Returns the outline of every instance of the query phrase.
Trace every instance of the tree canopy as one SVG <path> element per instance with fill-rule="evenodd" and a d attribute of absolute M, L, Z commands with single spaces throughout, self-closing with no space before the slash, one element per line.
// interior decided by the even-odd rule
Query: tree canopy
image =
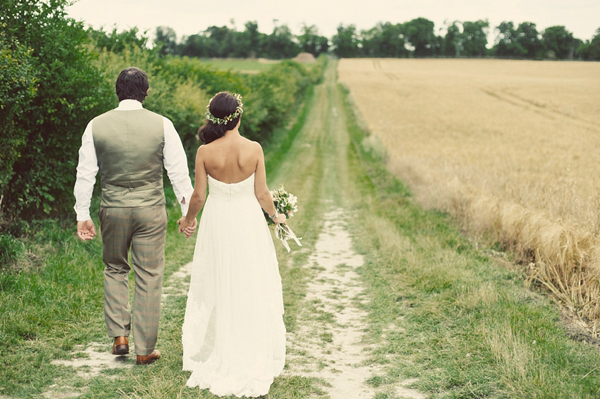
<path fill-rule="evenodd" d="M 330 38 L 321 35 L 316 25 L 303 24 L 298 35 L 294 35 L 286 24 L 276 25 L 270 34 L 261 33 L 255 21 L 246 22 L 242 31 L 236 30 L 234 26 L 212 26 L 196 34 L 182 37 L 178 42 L 174 30 L 168 27 L 157 27 L 154 44 L 160 49 L 160 55 L 179 55 L 202 58 L 261 58 L 281 59 L 294 57 L 300 52 L 308 52 L 316 57 L 321 54 L 330 53 L 342 58 L 362 57 L 493 57 L 523 59 L 572 59 L 599 60 L 594 39 L 585 42 L 576 38 L 563 26 L 553 26 L 539 32 L 534 22 L 523 22 L 516 26 L 512 21 L 504 21 L 492 28 L 487 20 L 465 21 L 453 21 L 445 24 L 445 34 L 436 35 L 434 22 L 425 18 L 417 18 L 403 23 L 379 22 L 370 29 L 360 30 L 353 24 L 338 26 L 335 34 Z M 488 41 L 488 32 L 496 33 L 491 48 Z"/>

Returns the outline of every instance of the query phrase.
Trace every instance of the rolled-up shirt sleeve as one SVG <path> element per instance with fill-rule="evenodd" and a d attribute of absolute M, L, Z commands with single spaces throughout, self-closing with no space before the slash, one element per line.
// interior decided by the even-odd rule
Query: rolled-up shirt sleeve
<path fill-rule="evenodd" d="M 177 200 L 180 205 L 183 217 L 187 214 L 188 207 L 191 196 L 193 192 L 193 188 L 189 174 L 187 163 L 187 158 L 180 138 L 172 122 L 168 119 L 163 117 L 165 142 L 163 153 L 163 162 L 169 178 L 172 184 Z"/>
<path fill-rule="evenodd" d="M 83 221 L 91 219 L 89 210 L 97 173 L 99 171 L 92 133 L 92 125 L 93 121 L 90 121 L 87 126 L 82 137 L 82 144 L 79 150 L 79 159 L 77 169 L 76 182 L 74 188 L 74 194 L 76 201 L 74 208 L 77 215 L 77 221 Z"/>

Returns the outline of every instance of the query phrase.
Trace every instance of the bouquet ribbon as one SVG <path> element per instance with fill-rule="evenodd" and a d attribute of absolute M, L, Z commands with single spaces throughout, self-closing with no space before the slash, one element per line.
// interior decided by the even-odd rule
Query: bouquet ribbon
<path fill-rule="evenodd" d="M 276 237 L 279 238 L 286 250 L 290 253 L 290 248 L 287 242 L 288 239 L 293 239 L 298 246 L 302 246 L 299 238 L 297 238 L 295 234 L 287 224 L 276 224 L 275 229 Z"/>

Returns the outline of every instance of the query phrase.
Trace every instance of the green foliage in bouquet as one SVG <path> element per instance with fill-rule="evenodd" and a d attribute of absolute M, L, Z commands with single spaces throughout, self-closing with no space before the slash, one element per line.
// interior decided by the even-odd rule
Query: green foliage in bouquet
<path fill-rule="evenodd" d="M 294 215 L 298 210 L 297 202 L 297 198 L 294 194 L 288 193 L 284 188 L 282 184 L 278 189 L 271 190 L 271 196 L 272 196 L 277 213 L 286 215 L 288 219 L 294 216 Z M 275 224 L 267 213 L 263 209 L 263 213 L 269 225 Z"/>

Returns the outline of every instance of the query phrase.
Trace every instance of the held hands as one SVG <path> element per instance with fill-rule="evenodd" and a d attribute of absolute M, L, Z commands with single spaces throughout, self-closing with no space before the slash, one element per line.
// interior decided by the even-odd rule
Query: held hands
<path fill-rule="evenodd" d="M 93 221 L 89 219 L 85 221 L 77 221 L 77 234 L 78 238 L 82 241 L 87 241 L 93 239 L 96 235 L 95 227 Z"/>
<path fill-rule="evenodd" d="M 189 222 L 185 217 L 183 217 L 178 220 L 177 225 L 178 223 L 178 232 L 181 233 L 183 232 L 186 238 L 187 238 L 191 237 L 194 233 L 197 227 L 197 222 L 195 218 L 194 218 L 193 222 Z"/>

